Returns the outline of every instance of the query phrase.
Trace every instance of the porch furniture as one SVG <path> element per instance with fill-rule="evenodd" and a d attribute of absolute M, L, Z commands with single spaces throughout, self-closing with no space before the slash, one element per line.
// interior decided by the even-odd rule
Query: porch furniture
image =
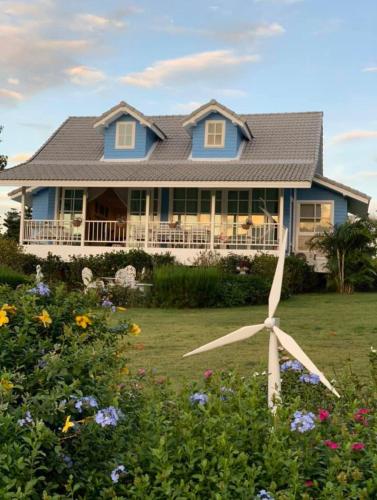
<path fill-rule="evenodd" d="M 88 267 L 84 267 L 82 271 L 82 279 L 84 284 L 85 290 L 84 290 L 86 294 L 88 290 L 93 289 L 98 289 L 103 290 L 105 286 L 103 281 L 102 280 L 94 279 L 92 271 Z"/>
<path fill-rule="evenodd" d="M 132 288 L 136 288 L 136 269 L 132 266 L 130 265 L 125 268 L 118 270 L 115 275 L 115 285 L 119 286 Z"/>

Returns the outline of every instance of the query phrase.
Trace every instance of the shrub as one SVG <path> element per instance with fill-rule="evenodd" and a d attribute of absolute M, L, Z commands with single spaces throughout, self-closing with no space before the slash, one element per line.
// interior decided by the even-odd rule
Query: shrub
<path fill-rule="evenodd" d="M 0 267 L 0 284 L 7 284 L 12 287 L 14 288 L 18 285 L 26 283 L 28 281 L 28 277 L 23 274 L 6 267 Z"/>
<path fill-rule="evenodd" d="M 192 268 L 185 266 L 167 266 L 158 268 L 154 271 L 154 283 L 152 299 L 155 306 L 162 307 L 212 307 L 217 305 L 217 294 L 221 280 L 221 273 L 219 269 L 202 267 Z"/>
<path fill-rule="evenodd" d="M 270 282 L 262 277 L 246 275 L 227 275 L 221 282 L 218 292 L 218 305 L 222 307 L 231 307 L 247 305 L 261 304 L 265 304 L 267 303 L 270 290 Z"/>
<path fill-rule="evenodd" d="M 6 237 L 0 234 L 0 261 L 1 265 L 12 269 L 16 271 L 22 271 L 22 264 L 23 254 L 22 247 L 14 240 Z"/>
<path fill-rule="evenodd" d="M 253 258 L 248 256 L 235 254 L 230 254 L 220 259 L 219 264 L 220 268 L 226 273 L 232 273 L 236 274 L 239 272 L 239 268 L 242 266 L 246 267 L 250 270 Z"/>

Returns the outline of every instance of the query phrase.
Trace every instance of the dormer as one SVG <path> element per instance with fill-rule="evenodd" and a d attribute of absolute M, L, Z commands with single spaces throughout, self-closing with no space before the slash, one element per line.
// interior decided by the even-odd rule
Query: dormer
<path fill-rule="evenodd" d="M 183 123 L 183 126 L 192 137 L 192 145 L 191 158 L 194 159 L 222 158 L 226 159 L 239 157 L 244 142 L 252 139 L 252 134 L 247 123 L 238 115 L 228 108 L 219 103 L 215 99 L 197 109 L 187 117 Z"/>
<path fill-rule="evenodd" d="M 103 159 L 108 160 L 147 159 L 159 140 L 164 140 L 166 137 L 159 127 L 136 109 L 122 101 L 116 106 L 106 112 L 95 122 L 93 126 L 101 130 L 104 138 Z"/>

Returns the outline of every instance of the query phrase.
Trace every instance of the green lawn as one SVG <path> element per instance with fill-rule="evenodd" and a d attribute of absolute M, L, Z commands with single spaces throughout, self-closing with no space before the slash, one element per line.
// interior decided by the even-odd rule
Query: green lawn
<path fill-rule="evenodd" d="M 241 308 L 223 309 L 167 310 L 134 308 L 128 311 L 127 315 L 142 327 L 142 333 L 136 341 L 145 344 L 145 350 L 131 350 L 129 365 L 132 371 L 142 367 L 156 369 L 157 374 L 170 376 L 175 384 L 180 384 L 186 379 L 192 379 L 200 376 L 205 369 L 235 368 L 243 373 L 266 368 L 268 343 L 268 333 L 263 331 L 253 338 L 189 358 L 182 359 L 183 354 L 241 326 L 263 322 L 267 314 L 267 306 L 254 306 Z M 281 328 L 293 336 L 318 366 L 331 378 L 336 370 L 352 361 L 352 368 L 359 373 L 367 374 L 368 366 L 368 354 L 371 345 L 377 346 L 377 293 L 346 296 L 331 294 L 314 294 L 297 296 L 281 303 L 277 315 L 281 320 Z"/>

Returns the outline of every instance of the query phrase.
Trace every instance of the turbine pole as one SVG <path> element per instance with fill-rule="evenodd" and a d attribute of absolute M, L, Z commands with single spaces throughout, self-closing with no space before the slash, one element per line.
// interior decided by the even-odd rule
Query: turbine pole
<path fill-rule="evenodd" d="M 269 344 L 268 376 L 268 404 L 274 414 L 277 408 L 277 403 L 280 398 L 281 387 L 280 368 L 278 350 L 278 340 L 276 335 L 272 329 L 269 329 L 270 333 Z"/>

